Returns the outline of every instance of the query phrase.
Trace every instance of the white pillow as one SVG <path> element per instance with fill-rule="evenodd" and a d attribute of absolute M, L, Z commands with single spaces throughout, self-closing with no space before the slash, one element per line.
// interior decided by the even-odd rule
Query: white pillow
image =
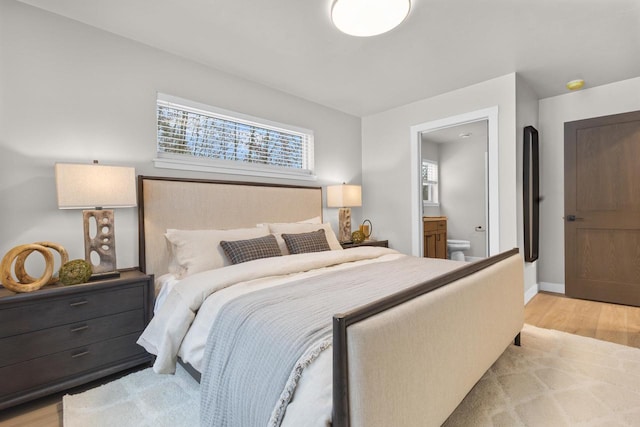
<path fill-rule="evenodd" d="M 341 250 L 343 249 L 338 240 L 332 228 L 330 223 L 319 224 L 303 223 L 269 223 L 268 227 L 272 234 L 274 234 L 277 240 L 283 255 L 288 255 L 289 252 L 285 242 L 281 235 L 284 233 L 287 234 L 294 234 L 305 233 L 319 230 L 321 228 L 325 230 L 325 235 L 328 243 L 331 250 Z"/>
<path fill-rule="evenodd" d="M 169 267 L 169 271 L 181 279 L 185 277 L 199 272 L 223 267 L 231 264 L 220 245 L 221 240 L 231 241 L 249 239 L 270 235 L 268 227 L 256 227 L 254 228 L 223 230 L 184 230 L 168 229 L 165 235 L 172 246 L 173 261 Z"/>

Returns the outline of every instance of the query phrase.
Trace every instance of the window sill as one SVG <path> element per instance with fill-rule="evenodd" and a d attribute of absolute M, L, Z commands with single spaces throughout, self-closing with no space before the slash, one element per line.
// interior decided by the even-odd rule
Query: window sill
<path fill-rule="evenodd" d="M 214 165 L 203 162 L 191 161 L 169 158 L 153 158 L 154 167 L 166 169 L 183 170 L 202 172 L 227 174 L 271 178 L 277 178 L 294 180 L 317 181 L 317 176 L 312 174 L 278 171 L 266 170 L 258 168 L 246 168 L 246 164 L 244 168 L 239 168 L 228 166 Z"/>

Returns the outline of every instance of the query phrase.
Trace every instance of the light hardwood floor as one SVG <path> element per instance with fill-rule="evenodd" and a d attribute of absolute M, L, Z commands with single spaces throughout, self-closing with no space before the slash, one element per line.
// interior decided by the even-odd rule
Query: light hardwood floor
<path fill-rule="evenodd" d="M 569 298 L 562 295 L 540 292 L 527 305 L 525 309 L 525 323 L 542 328 L 554 329 L 574 334 L 640 348 L 640 307 L 634 307 L 583 300 Z"/>
<path fill-rule="evenodd" d="M 562 295 L 546 293 L 539 293 L 525 306 L 525 323 L 542 328 L 554 329 L 588 337 L 609 341 L 640 348 L 640 307 L 632 307 L 567 298 Z M 62 396 L 66 393 L 61 393 L 15 407 L 0 412 L 0 427 L 57 427 L 62 426 Z M 71 391 L 76 393 L 98 385 L 94 383 Z"/>

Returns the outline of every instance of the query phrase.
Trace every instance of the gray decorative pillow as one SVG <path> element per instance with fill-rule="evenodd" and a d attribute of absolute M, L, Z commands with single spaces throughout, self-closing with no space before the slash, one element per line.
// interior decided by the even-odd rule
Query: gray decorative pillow
<path fill-rule="evenodd" d="M 291 234 L 282 234 L 282 236 L 290 253 L 293 254 L 309 253 L 314 252 L 329 251 L 331 249 L 327 241 L 324 228 L 319 230 L 307 233 Z"/>
<path fill-rule="evenodd" d="M 274 235 L 268 235 L 266 236 L 252 239 L 232 241 L 220 241 L 220 244 L 232 264 L 237 264 L 263 258 L 283 256 Z"/>

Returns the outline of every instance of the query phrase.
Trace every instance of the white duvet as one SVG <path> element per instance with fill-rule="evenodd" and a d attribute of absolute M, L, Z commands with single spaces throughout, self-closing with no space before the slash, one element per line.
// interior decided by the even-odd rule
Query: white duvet
<path fill-rule="evenodd" d="M 178 353 L 193 323 L 194 332 L 188 335 L 199 336 L 201 331 L 205 340 L 217 310 L 229 299 L 244 293 L 270 286 L 274 286 L 304 277 L 320 274 L 329 269 L 347 268 L 367 262 L 385 261 L 404 256 L 393 250 L 377 247 L 362 247 L 341 251 L 332 251 L 267 258 L 198 273 L 187 277 L 176 283 L 158 311 L 139 339 L 138 344 L 157 357 L 153 367 L 156 373 L 174 373 Z M 200 310 L 206 299 L 215 294 L 215 298 L 207 303 L 207 309 Z M 200 362 L 192 360 L 190 362 L 197 368 Z M 196 313 L 199 317 L 196 323 Z"/>
<path fill-rule="evenodd" d="M 174 373 L 178 355 L 199 371 L 210 328 L 215 326 L 215 319 L 221 307 L 234 298 L 256 290 L 277 286 L 303 278 L 374 262 L 385 262 L 405 256 L 393 250 L 377 247 L 362 247 L 341 251 L 333 251 L 269 258 L 198 273 L 178 281 L 167 277 L 168 286 L 172 290 L 167 293 L 165 288 L 161 294 L 159 306 L 154 317 L 137 342 L 157 357 L 153 369 L 159 373 Z M 332 405 L 332 385 L 331 381 L 332 351 L 324 351 L 304 372 L 298 385 L 294 398 L 288 406 L 282 425 L 291 427 L 304 425 L 315 426 L 330 425 Z"/>

